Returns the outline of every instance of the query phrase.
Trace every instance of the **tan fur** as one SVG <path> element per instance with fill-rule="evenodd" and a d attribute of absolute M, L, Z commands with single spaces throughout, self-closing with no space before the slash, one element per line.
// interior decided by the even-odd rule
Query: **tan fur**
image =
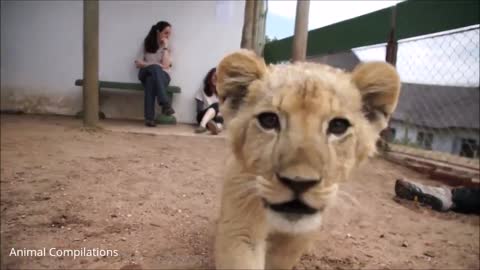
<path fill-rule="evenodd" d="M 400 80 L 394 68 L 388 64 L 379 62 L 362 64 L 350 74 L 328 66 L 311 63 L 300 63 L 268 66 L 251 51 L 241 50 L 225 57 L 218 66 L 218 91 L 222 102 L 221 110 L 226 120 L 231 156 L 226 165 L 226 172 L 221 199 L 221 211 L 216 235 L 215 260 L 218 269 L 291 269 L 312 242 L 320 224 L 323 210 L 335 196 L 339 183 L 347 179 L 351 170 L 375 153 L 375 145 L 379 134 L 386 124 L 397 103 L 400 87 Z M 300 181 L 304 179 L 322 179 L 318 184 L 301 195 L 302 202 L 320 211 L 314 214 L 300 216 L 275 212 L 264 205 L 264 200 L 271 204 L 284 203 L 293 199 L 293 192 L 280 182 L 277 175 Z M 264 130 L 257 120 L 257 115 L 264 112 L 275 112 L 279 117 L 281 126 L 280 130 Z M 327 134 L 328 124 L 334 118 L 346 118 L 353 125 L 341 136 Z"/>

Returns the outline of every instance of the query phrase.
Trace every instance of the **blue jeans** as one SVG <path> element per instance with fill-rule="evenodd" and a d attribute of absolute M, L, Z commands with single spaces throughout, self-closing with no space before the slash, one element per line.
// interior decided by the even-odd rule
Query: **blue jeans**
<path fill-rule="evenodd" d="M 171 101 L 167 94 L 167 88 L 171 80 L 169 74 L 166 72 L 158 65 L 153 64 L 146 67 L 140 69 L 138 75 L 139 80 L 141 81 L 145 91 L 144 102 L 144 116 L 145 120 L 150 121 L 155 120 L 155 97 L 158 103 L 162 108 L 171 106 Z"/>

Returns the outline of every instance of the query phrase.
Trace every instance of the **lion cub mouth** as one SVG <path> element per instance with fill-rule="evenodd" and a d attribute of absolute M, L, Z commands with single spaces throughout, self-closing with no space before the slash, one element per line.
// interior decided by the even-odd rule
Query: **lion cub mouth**
<path fill-rule="evenodd" d="M 310 215 L 314 214 L 319 211 L 318 210 L 309 206 L 300 200 L 299 199 L 295 199 L 293 200 L 288 202 L 276 204 L 271 204 L 267 202 L 268 207 L 274 211 L 276 212 L 290 214 Z"/>

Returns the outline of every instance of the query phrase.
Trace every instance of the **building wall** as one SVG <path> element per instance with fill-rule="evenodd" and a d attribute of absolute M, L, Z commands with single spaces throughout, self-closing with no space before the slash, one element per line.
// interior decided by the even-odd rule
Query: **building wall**
<path fill-rule="evenodd" d="M 480 144 L 480 133 L 477 129 L 477 131 L 473 130 L 456 130 L 454 137 L 453 135 L 452 144 L 452 149 L 454 154 L 459 154 L 461 150 L 461 143 L 462 139 L 470 139 L 475 141 L 477 146 L 478 145 Z"/>
<path fill-rule="evenodd" d="M 30 1 L 1 1 L 1 106 L 2 110 L 9 109 L 23 109 L 28 112 L 49 112 L 63 114 L 72 114 L 81 108 L 81 89 L 77 89 L 73 84 L 74 79 L 82 76 L 82 15 L 83 5 L 81 1 L 60 1 L 56 2 Z"/>
<path fill-rule="evenodd" d="M 390 127 L 395 129 L 396 130 L 394 139 L 402 142 L 407 141 L 411 143 L 415 143 L 416 142 L 417 134 L 417 128 L 414 126 L 407 126 L 400 122 L 399 122 L 392 120 L 389 125 Z"/>
<path fill-rule="evenodd" d="M 434 134 L 433 135 L 434 137 L 432 145 L 432 150 L 437 151 L 449 153 L 453 153 L 453 146 L 454 138 L 455 134 L 448 130 L 442 130 L 438 131 L 427 131 Z"/>
<path fill-rule="evenodd" d="M 426 129 L 414 126 L 407 126 L 403 123 L 398 121 L 392 120 L 390 123 L 390 127 L 396 130 L 394 139 L 398 141 L 403 142 L 407 138 L 410 143 L 417 143 L 417 136 L 418 132 L 424 132 L 433 134 L 432 150 L 441 152 L 450 153 L 454 154 L 459 155 L 460 151 L 460 145 L 461 139 L 473 139 L 478 143 L 480 139 L 479 130 L 467 129 L 450 129 L 438 130 Z"/>
<path fill-rule="evenodd" d="M 182 87 L 182 93 L 174 98 L 174 106 L 178 120 L 182 122 L 194 122 L 195 112 L 194 101 L 195 92 L 201 88 L 203 79 L 208 70 L 216 65 L 224 55 L 239 48 L 243 21 L 244 1 L 101 1 L 99 8 L 99 79 L 127 82 L 138 82 L 134 60 L 142 55 L 142 43 L 151 26 L 159 20 L 170 21 L 173 29 L 171 44 L 173 59 L 172 84 Z M 74 86 L 74 80 L 83 77 L 83 1 L 1 1 L 1 110 L 18 109 L 34 113 L 48 113 L 72 115 L 82 109 L 82 88 Z M 137 92 L 120 93 L 108 91 L 102 110 L 111 118 L 143 119 L 143 93 Z"/>

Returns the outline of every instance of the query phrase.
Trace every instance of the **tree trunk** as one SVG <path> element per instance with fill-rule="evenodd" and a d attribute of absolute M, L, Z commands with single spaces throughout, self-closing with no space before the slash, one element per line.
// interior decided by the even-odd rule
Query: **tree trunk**
<path fill-rule="evenodd" d="M 296 14 L 295 23 L 295 29 L 293 41 L 292 52 L 292 62 L 300 61 L 304 61 L 306 59 L 306 55 L 308 32 L 308 21 L 310 0 L 297 0 Z"/>

